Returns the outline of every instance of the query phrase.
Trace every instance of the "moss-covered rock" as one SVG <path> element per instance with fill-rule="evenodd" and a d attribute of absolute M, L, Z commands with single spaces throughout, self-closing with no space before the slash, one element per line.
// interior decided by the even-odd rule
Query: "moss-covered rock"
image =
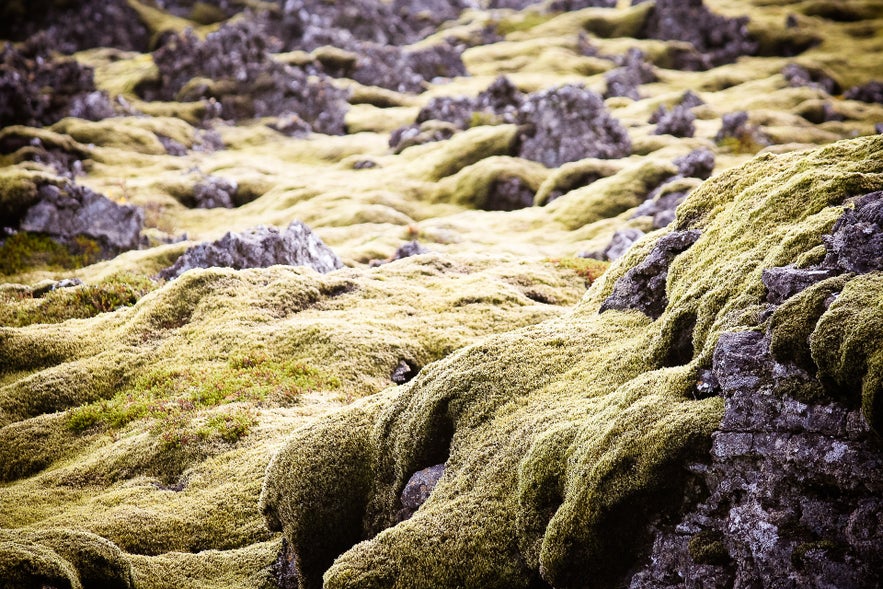
<path fill-rule="evenodd" d="M 595 284 L 571 316 L 487 339 L 424 369 L 416 379 L 376 400 L 385 405 L 372 421 L 370 413 L 349 414 L 368 421 L 355 436 L 360 452 L 352 453 L 331 441 L 354 425 L 341 413 L 295 436 L 267 474 L 262 505 L 268 520 L 285 531 L 306 587 L 319 586 L 319 577 L 334 551 L 354 542 L 358 507 L 363 504 L 362 541 L 340 555 L 324 575 L 324 587 L 458 586 L 465 585 L 527 587 L 541 579 L 558 587 L 579 587 L 590 576 L 606 587 L 620 581 L 643 546 L 647 524 L 656 514 L 677 505 L 686 475 L 684 464 L 706 452 L 723 407 L 718 399 L 695 400 L 698 369 L 708 365 L 719 333 L 754 325 L 764 289 L 760 279 L 763 268 L 788 263 L 817 246 L 846 198 L 880 188 L 883 138 L 840 143 L 811 153 L 759 157 L 737 171 L 720 175 L 693 192 L 678 212 L 678 225 L 702 230 L 700 240 L 672 262 L 667 279 L 668 305 L 656 322 L 632 311 L 597 312 L 601 301 L 611 292 L 615 281 L 644 257 L 663 231 L 634 249 Z M 866 387 L 866 415 L 875 423 L 877 342 L 863 331 L 880 332 L 873 318 L 879 291 L 874 275 L 851 281 L 813 334 L 813 350 L 825 376 L 849 387 Z M 407 522 L 395 523 L 400 493 L 412 473 L 443 461 L 446 472 L 428 501 Z M 302 527 L 312 517 L 309 506 L 288 500 L 305 492 L 318 497 L 338 497 L 348 518 L 345 537 L 320 525 L 307 534 Z M 667 359 L 676 340 L 688 339 L 692 353 L 672 365 Z M 333 475 L 354 468 L 360 472 L 343 491 Z M 363 481 L 374 456 L 373 483 L 367 493 Z M 832 319 L 840 308 L 850 319 Z"/>

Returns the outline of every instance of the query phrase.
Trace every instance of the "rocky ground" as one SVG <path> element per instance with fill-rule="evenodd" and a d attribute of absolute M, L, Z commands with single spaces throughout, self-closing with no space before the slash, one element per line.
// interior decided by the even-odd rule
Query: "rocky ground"
<path fill-rule="evenodd" d="M 0 398 L 0 588 L 125 588 L 766 587 L 875 588 L 883 584 L 883 65 L 883 2 L 794 0 L 456 0 L 304 0 L 43 0 L 0 5 Z"/>

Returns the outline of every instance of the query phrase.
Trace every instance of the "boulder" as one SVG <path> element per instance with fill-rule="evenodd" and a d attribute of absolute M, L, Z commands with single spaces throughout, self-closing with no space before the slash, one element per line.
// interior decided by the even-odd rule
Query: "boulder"
<path fill-rule="evenodd" d="M 168 280 L 176 278 L 188 270 L 195 268 L 224 267 L 239 269 L 269 267 L 275 265 L 307 266 L 319 272 L 325 273 L 343 267 L 342 261 L 307 226 L 298 221 L 294 221 L 283 231 L 270 227 L 259 226 L 253 229 L 239 233 L 228 232 L 221 239 L 192 246 L 171 266 L 160 272 L 159 277 Z"/>

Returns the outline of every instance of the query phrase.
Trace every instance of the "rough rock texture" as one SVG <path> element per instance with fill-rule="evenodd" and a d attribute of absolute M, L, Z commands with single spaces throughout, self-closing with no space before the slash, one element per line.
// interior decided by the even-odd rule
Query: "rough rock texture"
<path fill-rule="evenodd" d="M 40 33 L 44 34 L 49 46 L 53 50 L 68 54 L 96 47 L 109 47 L 133 51 L 147 51 L 150 38 L 150 32 L 137 13 L 125 0 L 58 2 L 51 0 L 35 0 L 28 2 L 5 2 L 0 8 L 0 38 L 16 41 L 22 41 Z M 90 26 L 83 25 L 90 22 Z"/>
<path fill-rule="evenodd" d="M 308 266 L 319 272 L 328 272 L 342 267 L 341 260 L 302 222 L 294 221 L 283 231 L 261 226 L 246 232 L 238 233 L 228 233 L 216 242 L 199 244 L 188 249 L 174 264 L 160 273 L 160 277 L 168 280 L 176 278 L 188 270 L 195 268 L 226 267 L 237 269 L 254 268 L 263 268 L 280 264 L 300 266 Z"/>
<path fill-rule="evenodd" d="M 402 510 L 400 511 L 399 516 L 402 520 L 407 519 L 423 505 L 429 497 L 443 475 L 445 468 L 445 464 L 439 464 L 421 470 L 416 472 L 411 476 L 402 492 L 401 497 Z"/>
<path fill-rule="evenodd" d="M 700 236 L 700 231 L 690 230 L 670 233 L 659 240 L 649 255 L 640 263 L 631 269 L 617 281 L 612 293 L 602 304 L 599 312 L 615 309 L 637 309 L 653 319 L 657 319 L 664 311 L 668 303 L 666 288 L 666 281 L 669 267 L 676 256 L 690 248 Z"/>
<path fill-rule="evenodd" d="M 749 35 L 746 25 L 748 21 L 747 17 L 737 18 L 728 18 L 713 13 L 706 8 L 701 0 L 657 0 L 643 27 L 641 36 L 646 38 L 681 41 L 691 44 L 695 50 L 676 54 L 674 59 L 676 67 L 687 70 L 702 70 L 732 62 L 741 55 L 751 55 L 757 51 L 758 45 Z"/>
<path fill-rule="evenodd" d="M 871 103 L 883 104 L 883 82 L 877 81 L 871 81 L 863 85 L 852 87 L 844 94 L 844 98 L 854 100 Z"/>
<path fill-rule="evenodd" d="M 643 52 L 632 47 L 622 59 L 621 67 L 615 69 L 605 75 L 606 87 L 604 98 L 620 96 L 628 97 L 636 100 L 640 100 L 639 85 L 654 82 L 658 80 L 653 67 L 646 62 Z"/>
<path fill-rule="evenodd" d="M 510 211 L 532 206 L 534 202 L 535 190 L 522 177 L 514 176 L 499 176 L 490 185 L 487 196 L 481 206 L 482 210 L 497 211 Z"/>
<path fill-rule="evenodd" d="M 698 178 L 703 180 L 710 177 L 714 169 L 716 159 L 714 153 L 707 149 L 700 148 L 691 152 L 684 156 L 675 159 L 673 163 L 677 166 L 680 176 Z"/>
<path fill-rule="evenodd" d="M 683 105 L 677 105 L 670 110 L 661 106 L 657 116 L 655 115 L 657 126 L 653 133 L 658 135 L 667 134 L 677 137 L 692 137 L 695 132 L 695 127 L 694 123 L 695 117 L 690 108 Z"/>
<path fill-rule="evenodd" d="M 608 113 L 599 95 L 579 85 L 567 85 L 531 94 L 525 100 L 519 111 L 519 123 L 526 128 L 520 135 L 519 155 L 524 158 L 539 162 L 549 167 L 557 167 L 564 163 L 587 158 L 615 159 L 628 156 L 631 151 L 631 142 L 625 128 Z"/>
<path fill-rule="evenodd" d="M 141 241 L 140 237 L 144 222 L 144 213 L 140 208 L 128 205 L 120 205 L 86 187 L 70 183 L 60 187 L 49 184 L 41 186 L 39 190 L 39 201 L 27 210 L 19 225 L 19 230 L 47 234 L 63 242 L 69 242 L 79 235 L 96 239 L 109 254 L 138 248 Z"/>
<path fill-rule="evenodd" d="M 51 124 L 66 116 L 75 116 L 92 120 L 98 120 L 114 115 L 114 110 L 106 95 L 96 91 L 93 80 L 93 71 L 71 59 L 52 59 L 42 42 L 46 37 L 41 37 L 19 49 L 7 43 L 0 52 L 0 128 L 17 124 L 41 126 Z"/>
<path fill-rule="evenodd" d="M 605 249 L 603 253 L 603 259 L 611 261 L 618 259 L 624 255 L 631 246 L 646 234 L 642 231 L 637 229 L 625 229 L 615 232 L 610 243 Z"/>
<path fill-rule="evenodd" d="M 839 83 L 821 69 L 804 67 L 795 63 L 790 63 L 782 69 L 782 74 L 791 86 L 798 87 L 808 87 L 818 89 L 828 94 L 839 94 L 841 90 Z"/>
<path fill-rule="evenodd" d="M 269 55 L 270 43 L 256 24 L 245 21 L 235 24 L 227 24 L 201 42 L 190 30 L 179 36 L 172 36 L 152 55 L 160 74 L 159 84 L 141 86 L 140 91 L 146 98 L 189 101 L 216 99 L 220 108 L 220 116 L 230 119 L 295 114 L 318 133 L 340 134 L 344 131 L 345 93 L 322 80 L 311 81 L 303 70 L 276 62 Z"/>
<path fill-rule="evenodd" d="M 236 204 L 236 199 L 238 188 L 237 182 L 220 177 L 214 176 L 208 176 L 193 187 L 192 198 L 185 203 L 195 208 L 233 208 Z"/>

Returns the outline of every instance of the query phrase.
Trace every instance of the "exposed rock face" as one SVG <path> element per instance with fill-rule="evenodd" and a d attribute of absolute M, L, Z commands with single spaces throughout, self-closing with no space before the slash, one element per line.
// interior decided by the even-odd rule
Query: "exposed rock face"
<path fill-rule="evenodd" d="M 140 235 L 144 222 L 143 210 L 129 205 L 120 205 L 88 188 L 71 183 L 62 188 L 52 185 L 44 185 L 39 190 L 39 202 L 30 207 L 25 214 L 20 224 L 20 230 L 46 234 L 64 242 L 69 241 L 78 236 L 86 236 L 97 240 L 110 254 L 137 248 L 140 243 Z"/>
<path fill-rule="evenodd" d="M 283 233 L 275 228 L 260 227 L 241 233 L 228 233 L 216 242 L 199 244 L 190 248 L 172 266 L 160 272 L 160 277 L 168 280 L 176 278 L 188 270 L 195 268 L 226 267 L 237 269 L 268 267 L 279 264 L 308 266 L 319 272 L 327 272 L 342 267 L 341 261 L 307 226 L 295 220 Z"/>
<path fill-rule="evenodd" d="M 17 124 L 40 126 L 51 124 L 66 116 L 75 116 L 96 121 L 114 115 L 114 110 L 106 95 L 95 90 L 92 68 L 82 66 L 72 59 L 51 59 L 47 49 L 42 44 L 46 37 L 39 37 L 20 50 L 7 43 L 0 52 L 0 128 Z"/>
<path fill-rule="evenodd" d="M 401 502 L 403 507 L 398 516 L 403 520 L 407 519 L 423 505 L 429 497 L 444 473 L 445 469 L 445 464 L 438 464 L 413 473 L 401 494 Z"/>
<path fill-rule="evenodd" d="M 220 106 L 220 117 L 236 119 L 277 115 L 295 114 L 314 131 L 329 134 L 340 134 L 344 132 L 345 92 L 335 88 L 326 81 L 310 81 L 303 70 L 276 62 L 269 55 L 270 46 L 264 34 L 256 24 L 246 21 L 236 24 L 227 24 L 201 42 L 190 30 L 183 35 L 170 37 L 152 56 L 160 73 L 160 83 L 155 87 L 147 86 L 139 89 L 146 98 L 190 101 L 216 99 Z"/>
<path fill-rule="evenodd" d="M 51 0 L 37 0 L 29 2 L 6 2 L 0 9 L 0 38 L 18 41 L 26 40 L 42 31 L 50 49 L 68 54 L 96 47 L 112 47 L 124 50 L 147 51 L 151 34 L 137 14 L 125 0 L 84 1 L 72 2 L 55 2 Z M 86 22 L 94 26 L 84 26 Z"/>
<path fill-rule="evenodd" d="M 549 167 L 556 167 L 568 162 L 589 158 L 615 159 L 628 156 L 631 152 L 631 142 L 623 125 L 608 113 L 599 95 L 579 85 L 567 85 L 531 94 L 525 100 L 519 111 L 519 122 L 527 128 L 520 136 L 519 156 L 539 162 Z"/>
<path fill-rule="evenodd" d="M 638 88 L 641 84 L 654 82 L 658 79 L 652 66 L 646 63 L 643 52 L 633 47 L 623 58 L 621 67 L 617 68 L 605 75 L 605 79 L 607 86 L 604 96 L 606 98 L 620 96 L 628 97 L 637 100 L 641 99 Z"/>
<path fill-rule="evenodd" d="M 602 304 L 599 312 L 614 309 L 636 309 L 654 319 L 658 318 L 663 312 L 668 302 L 666 291 L 666 280 L 669 266 L 676 256 L 691 247 L 700 236 L 700 231 L 689 230 L 670 233 L 659 240 L 649 255 L 639 264 L 630 270 L 616 282 L 613 292 Z"/>
<path fill-rule="evenodd" d="M 674 59 L 677 68 L 687 70 L 702 70 L 731 62 L 742 55 L 750 55 L 756 53 L 758 45 L 749 35 L 746 25 L 748 21 L 747 17 L 737 18 L 728 18 L 713 13 L 706 8 L 701 0 L 657 0 L 644 26 L 641 36 L 654 39 L 683 41 L 691 44 L 696 50 L 677 54 Z"/>

